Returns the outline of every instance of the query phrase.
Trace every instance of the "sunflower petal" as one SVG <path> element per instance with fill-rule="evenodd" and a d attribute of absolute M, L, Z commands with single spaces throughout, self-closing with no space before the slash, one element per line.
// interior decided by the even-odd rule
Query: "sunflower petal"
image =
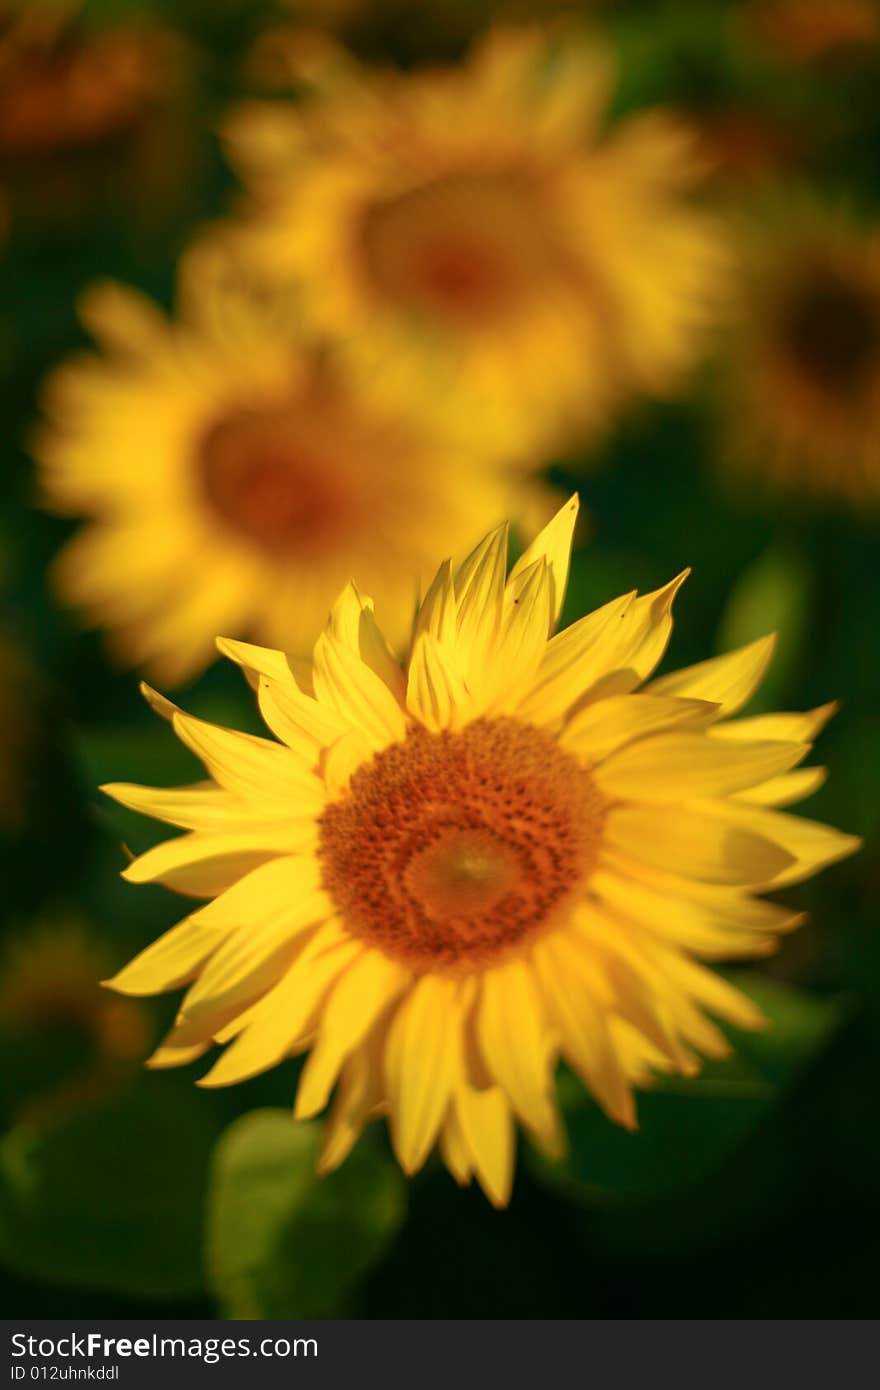
<path fill-rule="evenodd" d="M 595 783 L 611 798 L 673 802 L 708 796 L 723 796 L 752 787 L 790 769 L 806 754 L 802 745 L 777 742 L 729 742 L 711 739 L 700 733 L 672 732 L 657 734 L 630 744 L 614 753 L 594 771 Z"/>
<path fill-rule="evenodd" d="M 406 986 L 410 977 L 406 970 L 379 951 L 367 949 L 350 965 L 333 986 L 323 1009 L 317 1041 L 313 1047 L 300 1079 L 295 1108 L 295 1119 L 310 1118 L 324 1108 L 339 1071 L 346 1058 L 362 1041 L 381 1015 Z"/>
<path fill-rule="evenodd" d="M 550 581 L 550 623 L 554 628 L 558 621 L 566 592 L 573 535 L 579 507 L 579 499 L 576 493 L 561 508 L 527 548 L 512 569 L 507 584 L 507 592 L 514 592 L 518 582 L 528 569 L 539 559 L 545 559 L 548 565 Z"/>
<path fill-rule="evenodd" d="M 710 720 L 718 707 L 707 701 L 670 697 L 659 697 L 638 693 L 607 697 L 588 705 L 577 712 L 561 731 L 559 742 L 590 763 L 598 762 L 633 740 L 669 728 L 680 726 L 702 726 Z"/>
<path fill-rule="evenodd" d="M 488 1070 L 508 1094 L 521 1119 L 547 1144 L 553 1144 L 558 1135 L 558 1119 L 552 1096 L 552 1066 L 553 1048 L 545 1010 L 538 986 L 526 962 L 516 960 L 485 972 L 482 980 L 481 997 L 477 1015 L 477 1037 Z"/>
<path fill-rule="evenodd" d="M 760 885 L 778 876 L 793 863 L 793 856 L 774 840 L 761 833 L 749 808 L 743 824 L 730 824 L 705 816 L 699 806 L 687 807 L 643 804 L 614 806 L 607 815 L 606 832 L 608 843 L 648 865 L 700 880 L 743 887 Z"/>

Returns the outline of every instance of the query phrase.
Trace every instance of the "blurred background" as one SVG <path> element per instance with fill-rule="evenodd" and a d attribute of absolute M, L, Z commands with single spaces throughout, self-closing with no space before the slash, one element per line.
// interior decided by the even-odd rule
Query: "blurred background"
<path fill-rule="evenodd" d="M 510 0 L 321 0 L 279 6 L 252 0 L 116 0 L 64 5 L 0 3 L 0 1124 L 0 1303 L 7 1317 L 315 1316 L 468 1318 L 869 1317 L 877 1314 L 874 1248 L 880 1231 L 877 1076 L 880 1057 L 878 794 L 880 778 L 880 7 L 866 0 L 729 0 L 568 5 Z M 190 782 L 193 761 L 141 701 L 136 670 L 121 668 L 58 593 L 51 564 L 78 526 L 44 509 L 31 447 L 46 373 L 89 344 L 76 305 L 92 281 L 118 278 L 172 310 L 177 264 L 196 233 L 232 208 L 240 192 L 220 136 L 228 112 L 246 98 L 298 99 L 264 61 L 267 34 L 320 35 L 383 67 L 459 62 L 473 39 L 495 22 L 586 23 L 609 44 L 618 65 L 608 121 L 662 106 L 692 124 L 703 170 L 698 198 L 727 229 L 733 271 L 694 370 L 669 400 L 635 397 L 587 437 L 572 433 L 541 455 L 546 487 L 580 491 L 588 515 L 573 563 L 567 621 L 633 586 L 650 590 L 690 564 L 666 667 L 687 664 L 778 629 L 780 648 L 753 710 L 842 703 L 818 749 L 831 774 L 805 813 L 866 837 L 862 853 L 785 896 L 810 917 L 770 960 L 733 971 L 772 1016 L 771 1033 L 734 1037 L 736 1057 L 689 1082 L 663 1082 L 641 1099 L 639 1134 L 620 1133 L 563 1077 L 571 1157 L 551 1166 L 522 1146 L 511 1208 L 496 1213 L 477 1190 L 460 1191 L 437 1162 L 406 1184 L 375 1125 L 340 1172 L 319 1183 L 311 1174 L 316 1132 L 278 1123 L 294 1096 L 294 1062 L 229 1091 L 194 1091 L 198 1069 L 145 1072 L 142 1064 L 173 1017 L 174 1001 L 121 999 L 96 985 L 186 910 L 167 890 L 122 883 L 125 844 L 138 853 L 162 834 L 98 796 L 101 781 Z M 219 663 L 188 681 L 179 699 L 200 716 L 255 730 L 255 715 L 236 671 Z"/>

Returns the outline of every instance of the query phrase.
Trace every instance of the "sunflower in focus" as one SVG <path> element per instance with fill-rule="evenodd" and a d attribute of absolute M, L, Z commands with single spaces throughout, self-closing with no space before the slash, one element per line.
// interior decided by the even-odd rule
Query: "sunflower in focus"
<path fill-rule="evenodd" d="M 669 392 L 694 360 L 723 275 L 724 257 L 716 224 L 687 200 L 700 171 L 695 142 L 682 123 L 653 111 L 604 130 L 611 80 L 609 56 L 601 45 L 536 29 L 491 31 L 460 66 L 406 75 L 364 70 L 324 44 L 305 43 L 291 58 L 291 76 L 311 91 L 301 108 L 282 101 L 246 104 L 228 120 L 228 147 L 252 194 L 242 225 L 242 250 L 270 279 L 299 286 L 311 324 L 345 346 L 358 364 L 407 378 L 410 392 L 452 392 L 490 437 L 528 447 L 603 421 L 614 404 L 632 391 Z"/>
<path fill-rule="evenodd" d="M 842 216 L 805 208 L 746 236 L 743 258 L 744 274 L 732 347 L 726 367 L 728 451 L 736 462 L 766 471 L 778 482 L 792 488 L 839 495 L 854 504 L 880 499 L 880 230 L 862 229 Z"/>
<path fill-rule="evenodd" d="M 44 499 L 53 510 L 89 521 L 62 551 L 54 568 L 57 589 L 89 621 L 106 629 L 112 653 L 122 663 L 145 665 L 154 678 L 173 684 L 195 675 L 217 655 L 213 636 L 222 629 L 309 654 L 334 598 L 353 571 L 368 582 L 393 639 L 402 638 L 413 613 L 418 575 L 429 576 L 444 553 L 471 545 L 488 523 L 514 506 L 523 478 L 440 429 L 438 419 L 401 411 L 399 399 L 356 387 L 321 348 L 308 345 L 273 305 L 225 282 L 214 247 L 186 264 L 179 317 L 169 323 L 149 301 L 119 286 L 98 286 L 85 296 L 82 315 L 104 351 L 71 361 L 51 374 L 43 391 L 47 423 L 34 440 Z M 399 583 L 400 574 L 412 576 L 412 590 Z"/>
<path fill-rule="evenodd" d="M 823 771 L 798 767 L 833 707 L 730 721 L 757 686 L 771 654 L 771 639 L 650 681 L 670 634 L 672 600 L 684 576 L 643 597 L 627 593 L 553 636 L 566 584 L 576 498 L 563 508 L 506 576 L 507 536 L 503 526 L 484 539 L 458 569 L 442 565 L 417 612 L 405 665 L 391 657 L 368 600 L 349 584 L 315 645 L 311 681 L 298 684 L 283 653 L 222 639 L 219 647 L 247 671 L 274 742 L 194 719 L 150 691 L 151 700 L 208 770 L 210 781 L 168 791 L 118 783 L 103 789 L 118 801 L 186 831 L 133 859 L 123 876 L 208 900 L 108 982 L 124 994 L 146 994 L 188 986 L 175 1026 L 151 1061 L 156 1067 L 190 1062 L 218 1043 L 227 1045 L 199 1084 L 211 1087 L 241 1082 L 297 1054 L 307 1054 L 297 1090 L 296 1117 L 314 1117 L 333 1097 L 320 1166 L 326 1171 L 341 1163 L 371 1115 L 387 1114 L 395 1154 L 407 1174 L 419 1169 L 436 1143 L 458 1181 L 476 1177 L 497 1206 L 509 1200 L 517 1120 L 552 1154 L 562 1145 L 553 1074 L 560 1057 L 576 1070 L 611 1120 L 631 1128 L 637 1123 L 632 1089 L 658 1072 L 695 1073 L 701 1055 L 722 1057 L 729 1047 L 711 1015 L 749 1029 L 764 1022 L 753 1004 L 700 961 L 766 955 L 799 918 L 759 895 L 798 881 L 857 848 L 856 839 L 779 809 L 811 793 Z"/>

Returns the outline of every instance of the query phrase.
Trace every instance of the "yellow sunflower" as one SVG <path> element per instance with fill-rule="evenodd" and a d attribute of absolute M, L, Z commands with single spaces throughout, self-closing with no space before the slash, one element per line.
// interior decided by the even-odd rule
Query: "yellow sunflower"
<path fill-rule="evenodd" d="M 792 208 L 745 238 L 743 283 L 738 299 L 737 322 L 725 375 L 729 451 L 735 462 L 749 464 L 789 487 L 839 495 L 854 503 L 880 499 L 880 228 L 861 229 L 844 217 L 806 207 Z"/>
<path fill-rule="evenodd" d="M 313 43 L 302 50 L 299 76 L 312 85 L 312 96 L 299 108 L 281 101 L 254 103 L 235 112 L 228 125 L 229 149 L 253 194 L 242 232 L 242 249 L 269 277 L 298 284 L 312 323 L 343 344 L 361 365 L 409 377 L 411 390 L 462 392 L 475 420 L 497 439 L 535 440 L 601 421 L 619 397 L 634 390 L 664 393 L 675 386 L 699 349 L 700 329 L 715 299 L 724 259 L 715 223 L 688 202 L 688 190 L 699 174 L 696 144 L 683 124 L 654 111 L 604 130 L 612 66 L 603 46 L 537 29 L 492 31 L 460 66 L 407 75 L 366 71 Z"/>
<path fill-rule="evenodd" d="M 505 1204 L 511 1187 L 516 1119 L 551 1152 L 561 1145 L 553 1073 L 560 1056 L 578 1072 L 612 1120 L 635 1126 L 633 1087 L 657 1070 L 695 1073 L 699 1054 L 722 1056 L 729 1046 L 708 1013 L 750 1029 L 763 1021 L 753 1004 L 696 959 L 764 956 L 799 919 L 789 910 L 756 895 L 797 881 L 857 848 L 856 839 L 776 809 L 812 792 L 823 771 L 797 767 L 832 708 L 727 722 L 757 686 L 771 654 L 771 639 L 645 684 L 670 637 L 672 599 L 684 576 L 641 598 L 627 593 L 553 637 L 567 576 L 576 499 L 567 504 L 506 576 L 507 534 L 499 527 L 455 570 L 442 565 L 416 614 L 406 665 L 393 661 L 367 599 L 349 585 L 315 646 L 311 687 L 299 686 L 283 653 L 221 639 L 221 649 L 246 669 L 275 742 L 212 726 L 149 694 L 212 780 L 168 791 L 118 783 L 104 788 L 116 801 L 186 830 L 134 859 L 123 876 L 208 899 L 108 983 L 131 995 L 188 987 L 174 1028 L 152 1060 L 157 1067 L 184 1063 L 227 1043 L 200 1085 L 228 1086 L 305 1052 L 295 1116 L 314 1117 L 335 1093 L 320 1165 L 327 1171 L 342 1162 L 370 1115 L 387 1113 L 394 1150 L 407 1174 L 418 1170 L 435 1144 L 460 1183 L 475 1174 L 494 1203 Z"/>
<path fill-rule="evenodd" d="M 86 296 L 82 314 L 105 350 L 64 365 L 49 378 L 43 395 L 48 424 L 34 439 L 44 499 L 56 512 L 90 519 L 60 554 L 54 573 L 60 595 L 107 632 L 113 654 L 125 663 L 145 665 L 154 678 L 171 684 L 191 676 L 216 657 L 214 635 L 222 629 L 308 654 L 340 589 L 352 572 L 362 575 L 394 640 L 405 634 L 415 604 L 417 576 L 430 574 L 444 554 L 468 546 L 513 505 L 522 478 L 440 428 L 439 420 L 402 410 L 389 392 L 362 391 L 323 351 L 304 342 L 272 305 L 220 284 L 217 256 L 197 255 L 198 276 L 185 279 L 181 316 L 169 323 L 150 302 L 121 287 L 100 286 Z M 411 592 L 398 581 L 401 574 L 413 577 Z"/>

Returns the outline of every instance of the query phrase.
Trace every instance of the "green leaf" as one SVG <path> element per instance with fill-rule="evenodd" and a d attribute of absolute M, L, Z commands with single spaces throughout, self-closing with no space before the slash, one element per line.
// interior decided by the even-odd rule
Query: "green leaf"
<path fill-rule="evenodd" d="M 208 1234 L 208 1276 L 228 1316 L 239 1318 L 305 1317 L 325 1314 L 380 1256 L 404 1217 L 405 1185 L 397 1167 L 376 1149 L 362 1142 L 338 1171 L 322 1179 L 315 1170 L 320 1145 L 321 1125 L 294 1123 L 288 1111 L 267 1109 L 249 1113 L 230 1127 L 216 1149 L 209 1203 Z"/>
<path fill-rule="evenodd" d="M 147 1297 L 172 1299 L 194 1294 L 203 1288 L 201 1261 L 203 1198 L 211 1149 L 217 1134 L 215 1111 L 209 1104 L 194 1104 L 187 1090 L 156 1076 L 143 1078 L 128 1094 L 91 1104 L 39 1124 L 20 1124 L 0 1141 L 0 1263 L 23 1276 Z"/>
<path fill-rule="evenodd" d="M 638 1096 L 639 1129 L 633 1134 L 607 1120 L 575 1077 L 567 1073 L 560 1080 L 560 1096 L 569 1132 L 570 1155 L 562 1165 L 534 1157 L 543 1179 L 579 1195 L 603 1193 L 618 1197 L 648 1197 L 674 1191 L 701 1179 L 719 1165 L 759 1123 L 781 1088 L 792 1080 L 829 1037 L 841 1016 L 838 1005 L 769 979 L 739 975 L 732 981 L 755 1001 L 769 1018 L 769 1028 L 757 1034 L 727 1029 L 736 1052 L 728 1061 L 707 1063 L 698 1078 L 660 1078 L 654 1088 Z"/>
<path fill-rule="evenodd" d="M 778 635 L 777 646 L 772 663 L 758 691 L 749 706 L 749 713 L 767 712 L 785 702 L 787 692 L 794 683 L 805 649 L 811 604 L 811 574 L 803 559 L 792 550 L 780 546 L 768 549 L 747 568 L 734 587 L 720 623 L 717 646 L 721 652 L 734 649 L 772 632 Z"/>

